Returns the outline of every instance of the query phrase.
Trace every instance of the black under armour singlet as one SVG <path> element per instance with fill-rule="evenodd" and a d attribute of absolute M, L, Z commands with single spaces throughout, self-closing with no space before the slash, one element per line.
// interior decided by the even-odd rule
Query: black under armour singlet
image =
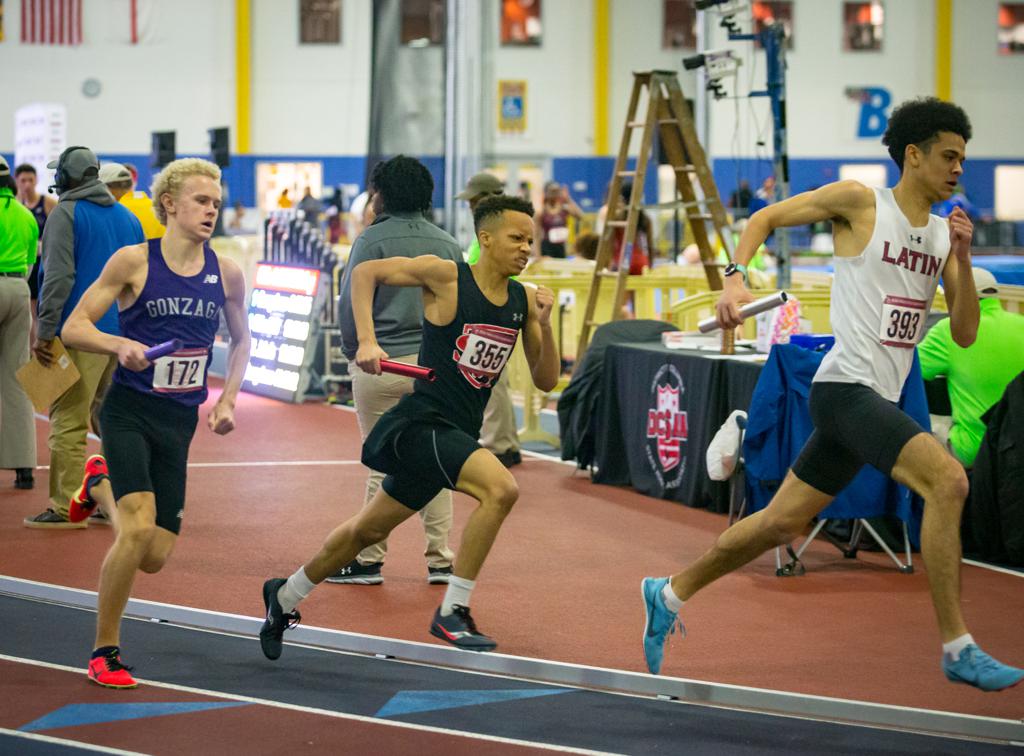
<path fill-rule="evenodd" d="M 437 375 L 434 382 L 416 380 L 414 394 L 405 398 L 425 400 L 447 420 L 474 438 L 479 434 L 484 410 L 491 393 L 515 346 L 519 331 L 526 325 L 528 300 L 524 286 L 516 280 L 508 281 L 508 300 L 500 307 L 487 299 L 479 288 L 468 264 L 458 262 L 458 303 L 454 319 L 448 325 L 438 326 L 424 319 L 419 364 L 433 369 Z"/>

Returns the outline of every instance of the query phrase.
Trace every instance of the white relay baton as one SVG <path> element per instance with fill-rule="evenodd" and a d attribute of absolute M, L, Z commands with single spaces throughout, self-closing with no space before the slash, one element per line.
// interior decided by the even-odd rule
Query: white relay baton
<path fill-rule="evenodd" d="M 740 308 L 740 314 L 745 319 L 775 308 L 787 302 L 789 298 L 788 294 L 784 290 L 777 293 L 761 298 L 747 304 Z M 716 317 L 710 317 L 699 322 L 698 326 L 701 333 L 709 333 L 720 328 Z"/>

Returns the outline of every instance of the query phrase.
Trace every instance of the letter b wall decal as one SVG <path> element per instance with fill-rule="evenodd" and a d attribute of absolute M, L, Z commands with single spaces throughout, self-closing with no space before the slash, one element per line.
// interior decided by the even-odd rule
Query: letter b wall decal
<path fill-rule="evenodd" d="M 888 119 L 888 110 L 892 102 L 892 94 L 888 89 L 880 87 L 848 87 L 845 91 L 846 96 L 860 103 L 859 119 L 857 131 L 857 138 L 873 138 L 880 137 L 886 130 Z"/>

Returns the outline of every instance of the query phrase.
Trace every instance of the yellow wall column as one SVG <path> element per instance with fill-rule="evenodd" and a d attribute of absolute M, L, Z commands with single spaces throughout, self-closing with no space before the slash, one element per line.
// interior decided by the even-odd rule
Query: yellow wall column
<path fill-rule="evenodd" d="M 251 0 L 235 0 L 235 70 L 236 92 L 235 122 L 236 140 L 236 153 L 241 155 L 248 154 L 250 149 L 251 100 Z"/>
<path fill-rule="evenodd" d="M 952 54 L 953 33 L 952 28 L 952 0 L 934 0 L 935 10 L 935 96 L 946 101 L 951 100 Z"/>
<path fill-rule="evenodd" d="M 609 35 L 609 26 L 610 0 L 593 0 L 594 24 L 593 62 L 594 94 L 593 98 L 594 108 L 594 154 L 600 156 L 609 154 L 608 141 L 608 128 L 609 116 L 608 109 L 610 42 Z"/>

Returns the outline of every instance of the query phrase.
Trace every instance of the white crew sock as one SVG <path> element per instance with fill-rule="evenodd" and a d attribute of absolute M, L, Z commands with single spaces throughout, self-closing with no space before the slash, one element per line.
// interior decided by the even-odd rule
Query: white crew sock
<path fill-rule="evenodd" d="M 967 645 L 976 643 L 970 634 L 965 634 L 950 642 L 943 644 L 943 653 L 953 661 L 958 660 L 961 652 Z"/>
<path fill-rule="evenodd" d="M 452 575 L 449 580 L 446 592 L 441 607 L 441 616 L 447 616 L 453 614 L 453 605 L 469 606 L 470 597 L 475 585 L 475 581 L 462 578 Z"/>
<path fill-rule="evenodd" d="M 662 591 L 662 596 L 666 606 L 672 612 L 678 613 L 684 604 L 683 600 L 679 599 L 673 590 L 671 584 L 670 580 L 664 587 Z"/>
<path fill-rule="evenodd" d="M 302 566 L 281 586 L 278 592 L 278 599 L 284 612 L 289 613 L 304 599 L 311 593 L 315 586 L 308 578 Z"/>

